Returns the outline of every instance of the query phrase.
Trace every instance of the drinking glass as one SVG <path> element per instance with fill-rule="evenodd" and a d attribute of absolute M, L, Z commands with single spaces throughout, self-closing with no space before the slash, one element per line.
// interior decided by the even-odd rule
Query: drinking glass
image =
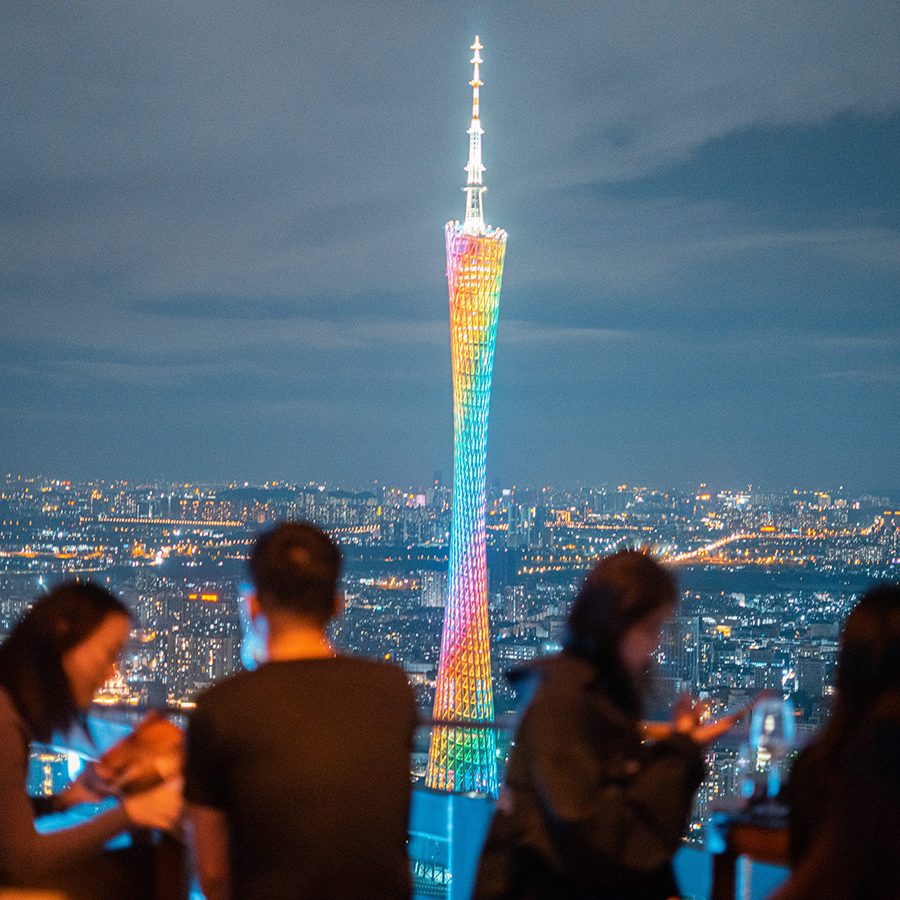
<path fill-rule="evenodd" d="M 795 726 L 793 706 L 790 700 L 770 697 L 766 697 L 757 702 L 754 706 L 751 718 L 749 742 L 751 750 L 756 758 L 756 771 L 767 774 L 767 795 L 771 800 L 777 796 L 781 788 L 784 761 L 793 745 Z"/>

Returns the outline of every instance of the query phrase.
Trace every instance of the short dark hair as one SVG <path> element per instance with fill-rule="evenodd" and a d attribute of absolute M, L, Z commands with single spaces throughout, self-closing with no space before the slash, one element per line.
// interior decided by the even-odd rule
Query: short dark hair
<path fill-rule="evenodd" d="M 88 638 L 110 614 L 118 614 L 131 618 L 131 613 L 121 600 L 95 583 L 67 581 L 60 584 L 35 602 L 16 624 L 8 638 L 0 647 L 0 685 L 7 690 L 13 703 L 37 740 L 48 741 L 55 730 L 65 731 L 78 721 L 82 711 L 78 709 L 63 667 L 63 655 Z"/>
<path fill-rule="evenodd" d="M 310 620 L 322 625 L 326 624 L 334 614 L 335 605 L 334 600 L 340 575 L 341 561 L 340 551 L 328 535 L 307 522 L 286 522 L 278 525 L 260 535 L 250 555 L 248 568 L 262 611 L 279 609 Z"/>
<path fill-rule="evenodd" d="M 627 673 L 620 657 L 619 645 L 626 631 L 644 618 L 662 607 L 675 605 L 678 598 L 677 582 L 671 571 L 642 550 L 624 549 L 604 558 L 590 571 L 573 603 L 567 622 L 566 650 L 593 662 L 617 702 L 631 714 L 639 714 L 641 705 L 637 686 Z"/>

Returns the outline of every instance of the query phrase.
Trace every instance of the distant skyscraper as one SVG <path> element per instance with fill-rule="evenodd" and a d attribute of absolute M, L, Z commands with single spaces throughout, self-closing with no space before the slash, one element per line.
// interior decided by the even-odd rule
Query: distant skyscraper
<path fill-rule="evenodd" d="M 485 473 L 488 414 L 502 272 L 507 238 L 506 231 L 485 226 L 483 211 L 483 174 L 479 102 L 481 45 L 477 36 L 473 45 L 473 94 L 467 172 L 465 221 L 450 221 L 445 228 L 450 314 L 454 404 L 454 476 L 448 588 L 434 711 L 434 718 L 492 722 L 494 713 L 490 652 L 485 526 Z M 497 794 L 496 735 L 491 728 L 435 727 L 430 748 L 426 785 L 445 791 Z"/>
<path fill-rule="evenodd" d="M 447 588 L 447 574 L 441 571 L 422 571 L 421 580 L 421 604 L 426 607 L 443 608 L 446 602 Z"/>

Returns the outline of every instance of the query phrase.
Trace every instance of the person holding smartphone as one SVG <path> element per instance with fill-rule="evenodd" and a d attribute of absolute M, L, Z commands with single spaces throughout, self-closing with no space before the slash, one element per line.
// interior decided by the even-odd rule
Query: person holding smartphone
<path fill-rule="evenodd" d="M 96 803 L 115 792 L 115 786 L 106 784 L 91 767 L 58 795 L 31 799 L 26 784 L 29 751 L 32 741 L 48 742 L 54 733 L 64 733 L 83 724 L 84 716 L 96 692 L 110 676 L 131 629 L 130 612 L 118 598 L 96 584 L 65 582 L 40 599 L 25 614 L 0 648 L 0 887 L 53 888 L 76 900 L 122 896 L 139 897 L 152 892 L 153 881 L 134 877 L 128 854 L 104 853 L 107 840 L 128 829 L 169 829 L 178 821 L 182 808 L 181 788 L 177 777 L 122 798 L 118 804 L 69 827 L 42 834 L 35 827 L 35 815 L 64 811 L 79 804 Z"/>
<path fill-rule="evenodd" d="M 679 894 L 671 862 L 686 827 L 693 796 L 705 773 L 703 748 L 733 726 L 735 717 L 702 724 L 703 707 L 686 698 L 679 702 L 670 726 L 653 729 L 655 740 L 649 740 L 641 723 L 646 679 L 664 621 L 676 611 L 677 587 L 673 574 L 644 552 L 625 550 L 601 560 L 590 573 L 571 607 L 563 652 L 534 666 L 535 690 L 518 729 L 498 803 L 481 858 L 474 894 L 475 898 L 534 898 L 552 896 L 662 900 Z"/>

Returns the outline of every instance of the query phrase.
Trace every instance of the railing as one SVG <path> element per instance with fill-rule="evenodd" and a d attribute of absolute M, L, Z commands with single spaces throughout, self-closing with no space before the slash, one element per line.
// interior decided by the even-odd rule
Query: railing
<path fill-rule="evenodd" d="M 460 795 L 428 790 L 424 785 L 424 760 L 432 727 L 492 728 L 498 733 L 498 747 L 508 747 L 515 727 L 515 717 L 505 716 L 491 724 L 471 721 L 437 721 L 423 714 L 417 730 L 413 758 L 415 780 L 413 789 L 408 844 L 415 898 L 441 898 L 462 900 L 470 895 L 482 843 L 494 809 L 494 799 L 481 795 Z M 675 867 L 685 897 L 721 900 L 733 898 L 737 889 L 742 900 L 762 900 L 785 871 L 768 865 L 753 865 L 754 858 L 763 863 L 781 862 L 783 858 L 769 849 L 762 850 L 741 830 L 722 833 L 720 842 L 707 848 L 686 845 L 676 854 Z M 88 759 L 125 736 L 149 710 L 130 706 L 96 706 L 89 717 L 94 746 L 85 739 L 52 748 Z M 185 873 L 183 848 L 169 840 L 158 844 L 157 881 L 167 884 L 165 897 L 177 896 L 171 885 Z M 166 712 L 184 721 L 186 711 L 172 708 Z M 498 760 L 502 772 L 505 754 L 501 749 Z M 193 896 L 201 897 L 195 885 Z M 740 734 L 731 741 L 740 741 Z"/>

